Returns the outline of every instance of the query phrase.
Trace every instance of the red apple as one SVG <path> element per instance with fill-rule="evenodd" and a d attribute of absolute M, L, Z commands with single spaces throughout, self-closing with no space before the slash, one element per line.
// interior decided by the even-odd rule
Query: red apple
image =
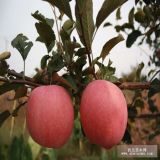
<path fill-rule="evenodd" d="M 108 149 L 119 143 L 123 137 L 126 128 L 128 115 L 127 112 L 127 106 L 126 101 L 123 94 L 119 88 L 115 85 L 112 83 L 105 80 L 96 80 L 92 82 L 85 88 L 85 89 L 82 95 L 80 107 L 80 117 L 82 125 L 83 128 L 87 138 L 89 139 L 91 143 L 100 145 L 101 146 L 107 149 Z"/>
<path fill-rule="evenodd" d="M 70 136 L 72 132 L 74 119 L 74 114 L 73 105 L 70 97 L 66 90 L 63 87 L 55 85 L 51 85 L 49 86 L 44 86 L 38 87 L 31 92 L 27 105 L 27 112 L 26 116 L 27 126 L 30 134 L 33 139 L 39 144 L 45 147 L 54 148 L 59 148 L 63 146 L 66 143 Z"/>

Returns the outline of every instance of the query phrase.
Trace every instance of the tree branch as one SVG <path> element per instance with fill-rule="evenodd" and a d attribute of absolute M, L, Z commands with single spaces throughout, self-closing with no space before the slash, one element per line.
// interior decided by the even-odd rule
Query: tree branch
<path fill-rule="evenodd" d="M 27 85 L 36 87 L 41 86 L 41 85 L 30 81 L 18 79 L 9 79 L 2 77 L 0 77 L 0 81 L 5 82 L 11 83 L 15 84 L 13 83 L 18 84 L 26 84 Z"/>
<path fill-rule="evenodd" d="M 123 90 L 126 89 L 132 90 L 139 89 L 149 89 L 151 84 L 150 82 L 125 82 L 121 83 L 115 83 L 119 88 Z"/>
<path fill-rule="evenodd" d="M 19 116 L 18 115 L 18 111 L 28 102 L 26 101 L 20 104 L 15 108 L 11 114 L 13 117 Z"/>
<path fill-rule="evenodd" d="M 160 113 L 156 113 L 152 114 L 148 114 L 134 115 L 129 115 L 128 118 L 141 119 L 146 119 L 159 118 L 160 117 Z"/>
<path fill-rule="evenodd" d="M 8 75 L 14 76 L 18 78 L 23 79 L 23 74 L 15 72 L 14 70 L 9 70 L 7 71 Z M 32 82 L 34 82 L 33 78 L 32 78 L 25 76 L 25 80 Z"/>

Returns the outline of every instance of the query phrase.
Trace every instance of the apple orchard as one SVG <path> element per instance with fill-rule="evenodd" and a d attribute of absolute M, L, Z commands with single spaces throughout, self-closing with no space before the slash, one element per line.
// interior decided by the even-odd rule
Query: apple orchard
<path fill-rule="evenodd" d="M 26 127 L 30 135 L 34 141 L 44 147 L 55 148 L 61 148 L 73 139 L 82 143 L 87 140 L 91 144 L 95 144 L 101 147 L 108 149 L 122 143 L 127 143 L 130 135 L 131 122 L 138 118 L 158 118 L 160 114 L 154 107 L 151 97 L 160 92 L 160 81 L 156 77 L 160 70 L 151 70 L 147 77 L 141 79 L 141 72 L 144 66 L 143 62 L 139 65 L 136 71 L 136 80 L 130 81 L 115 76 L 115 72 L 116 68 L 112 67 L 112 63 L 110 60 L 107 65 L 104 62 L 113 47 L 124 40 L 123 36 L 120 33 L 105 43 L 98 57 L 93 58 L 92 45 L 100 26 L 112 12 L 117 11 L 116 15 L 119 19 L 120 11 L 120 7 L 128 0 L 111 0 L 113 1 L 104 0 L 102 6 L 96 16 L 96 22 L 93 21 L 93 4 L 92 0 L 75 0 L 75 15 L 72 14 L 69 0 L 43 0 L 49 3 L 53 12 L 54 19 L 47 18 L 38 11 L 31 15 L 36 21 L 35 25 L 38 35 L 36 41 L 43 43 L 46 48 L 47 52 L 41 59 L 41 68 L 36 69 L 36 74 L 32 77 L 25 76 L 25 70 L 26 66 L 25 62 L 33 44 L 24 34 L 18 34 L 11 42 L 13 48 L 17 49 L 21 56 L 24 63 L 23 72 L 19 73 L 11 69 L 7 63 L 7 59 L 11 56 L 10 52 L 4 52 L 0 54 L 0 95 L 13 90 L 15 94 L 13 100 L 26 99 L 21 103 L 19 103 L 13 111 L 5 110 L 0 113 L 0 126 L 9 118 L 17 116 L 22 107 L 26 106 Z M 116 32 L 125 32 L 125 28 L 133 31 L 127 36 L 127 47 L 131 47 L 134 42 L 141 36 L 143 40 L 147 39 L 147 43 L 156 50 L 154 53 L 159 53 L 158 48 L 160 50 L 159 39 L 153 43 L 150 42 L 153 33 L 159 30 L 159 22 L 154 15 L 150 20 L 148 15 L 152 16 L 152 12 L 147 15 L 147 11 L 151 10 L 152 4 L 145 5 L 145 1 L 141 5 L 137 0 L 136 4 L 146 7 L 144 13 L 146 17 L 142 20 L 142 11 L 131 10 L 129 16 L 129 21 L 121 26 L 115 25 Z M 150 107 L 152 113 L 146 114 L 138 114 L 135 107 L 143 105 L 141 91 L 147 90 L 147 97 Z M 132 103 L 128 105 L 126 99 L 125 90 L 130 90 L 134 91 Z M 140 30 L 134 28 L 134 20 L 147 30 L 143 35 Z M 159 59 L 154 54 L 150 58 L 150 63 L 155 63 L 157 67 Z M 159 128 L 156 128 L 156 132 L 148 136 L 157 136 L 160 132 Z M 148 25 L 149 23 L 153 24 L 152 21 L 156 21 L 153 27 Z M 104 28 L 112 24 L 105 23 Z M 79 38 L 75 38 L 74 34 L 78 35 Z M 54 25 L 57 30 L 52 30 Z M 153 76 L 149 81 L 149 75 Z M 155 5 L 159 2 L 154 1 Z M 55 9 L 59 10 L 58 14 Z M 64 22 L 64 17 L 67 18 Z"/>

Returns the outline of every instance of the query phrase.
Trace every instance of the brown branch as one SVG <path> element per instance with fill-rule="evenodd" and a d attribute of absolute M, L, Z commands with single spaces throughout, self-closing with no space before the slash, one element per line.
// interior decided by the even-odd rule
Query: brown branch
<path fill-rule="evenodd" d="M 28 102 L 26 101 L 20 104 L 15 108 L 11 114 L 13 117 L 19 116 L 18 115 L 18 111 Z"/>
<path fill-rule="evenodd" d="M 23 74 L 15 72 L 14 70 L 9 70 L 7 71 L 8 75 L 14 76 L 18 78 L 23 79 Z M 34 82 L 34 80 L 32 78 L 25 76 L 25 80 L 32 82 Z"/>
<path fill-rule="evenodd" d="M 132 90 L 139 89 L 149 89 L 151 84 L 150 82 L 126 82 L 122 83 L 115 83 L 119 88 L 123 90 L 126 89 Z"/>
<path fill-rule="evenodd" d="M 153 114 L 148 114 L 134 115 L 129 115 L 128 118 L 133 118 L 136 119 L 134 118 L 139 119 L 146 119 L 159 118 L 160 117 L 160 113 L 155 113 Z"/>
<path fill-rule="evenodd" d="M 9 79 L 2 77 L 0 77 L 0 81 L 5 82 L 6 82 L 14 84 L 25 84 L 31 86 L 37 87 L 41 85 L 30 81 L 18 79 Z"/>

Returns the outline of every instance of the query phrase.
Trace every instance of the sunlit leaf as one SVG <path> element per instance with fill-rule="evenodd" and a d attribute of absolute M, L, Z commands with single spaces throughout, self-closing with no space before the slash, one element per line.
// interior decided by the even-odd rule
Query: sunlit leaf
<path fill-rule="evenodd" d="M 116 20 L 120 20 L 121 18 L 121 8 L 120 6 L 117 10 L 116 15 Z"/>
<path fill-rule="evenodd" d="M 134 20 L 134 6 L 130 11 L 128 17 L 128 22 L 129 24 L 133 24 Z"/>
<path fill-rule="evenodd" d="M 104 60 L 114 46 L 118 44 L 120 42 L 124 40 L 123 36 L 121 34 L 119 35 L 118 36 L 113 38 L 106 42 L 102 49 L 100 56 L 103 60 Z"/>
<path fill-rule="evenodd" d="M 86 48 L 90 51 L 92 42 L 93 35 L 94 29 L 93 12 L 93 4 L 92 0 L 80 0 L 76 1 L 75 14 L 76 12 L 76 25 L 77 31 L 81 40 L 81 41 Z"/>
<path fill-rule="evenodd" d="M 96 25 L 98 29 L 99 27 L 104 20 L 114 11 L 128 0 L 105 0 L 102 5 L 101 9 L 100 9 L 96 18 Z"/>

